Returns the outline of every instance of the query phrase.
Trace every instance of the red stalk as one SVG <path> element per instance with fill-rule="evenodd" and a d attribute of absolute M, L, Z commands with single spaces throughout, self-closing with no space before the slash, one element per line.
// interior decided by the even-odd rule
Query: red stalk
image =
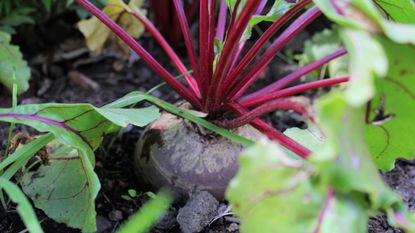
<path fill-rule="evenodd" d="M 282 48 L 295 36 L 303 29 L 316 19 L 317 17 L 321 15 L 321 11 L 316 6 L 302 15 L 282 33 L 282 35 L 275 41 L 272 44 L 262 57 L 239 79 L 234 81 L 229 93 L 228 98 L 239 98 L 248 87 L 255 81 L 258 76 L 271 61 Z"/>
<path fill-rule="evenodd" d="M 171 37 L 172 38 L 170 41 L 171 44 L 175 45 L 180 43 L 182 39 L 182 34 L 179 21 L 177 14 L 173 8 L 174 3 L 171 1 L 169 1 L 168 5 L 169 9 L 168 10 L 170 13 L 170 28 L 167 30 L 166 30 L 170 38 Z"/>
<path fill-rule="evenodd" d="M 193 17 L 198 11 L 199 7 L 199 1 L 194 1 L 190 3 L 187 0 L 187 5 L 184 6 L 186 7 L 184 7 L 187 19 L 190 21 Z"/>
<path fill-rule="evenodd" d="M 199 109 L 201 108 L 201 104 L 199 99 L 190 91 L 178 81 L 162 66 L 137 42 L 123 29 L 105 14 L 93 5 L 87 0 L 76 0 L 77 3 L 81 5 L 103 22 L 106 25 L 121 39 L 134 51 L 140 56 L 147 65 L 167 83 L 178 93 L 195 107 Z"/>
<path fill-rule="evenodd" d="M 218 18 L 216 30 L 216 37 L 219 41 L 223 41 L 224 40 L 224 36 L 226 24 L 227 12 L 227 6 L 225 0 L 221 0 L 221 3 Z"/>
<path fill-rule="evenodd" d="M 209 70 L 208 71 L 209 51 L 209 6 L 208 1 L 210 0 L 201 0 L 200 3 L 200 9 L 199 16 L 200 14 L 199 23 L 200 24 L 199 31 L 199 56 L 200 60 L 199 67 L 200 75 L 200 79 L 203 80 L 204 86 L 209 86 L 210 84 L 210 77 L 208 76 Z"/>
<path fill-rule="evenodd" d="M 333 78 L 321 80 L 304 84 L 299 85 L 279 91 L 270 93 L 250 99 L 243 99 L 245 98 L 240 99 L 240 103 L 245 107 L 249 107 L 261 104 L 263 104 L 268 101 L 278 98 L 284 97 L 301 93 L 306 91 L 313 90 L 319 88 L 331 86 L 349 81 L 349 76 L 344 76 L 346 77 Z"/>
<path fill-rule="evenodd" d="M 162 35 L 150 21 L 143 15 L 137 12 L 133 11 L 128 11 L 128 13 L 133 14 L 135 18 L 139 20 L 150 33 L 153 37 L 160 45 L 170 58 L 184 77 L 191 89 L 196 95 L 199 99 L 201 97 L 199 89 L 196 82 L 192 76 L 190 75 L 188 70 L 182 62 L 181 60 L 176 53 Z"/>
<path fill-rule="evenodd" d="M 266 42 L 270 40 L 273 35 L 289 20 L 298 13 L 306 6 L 311 3 L 311 0 L 303 0 L 297 4 L 286 13 L 282 16 L 269 27 L 248 52 L 242 59 L 236 67 L 231 73 L 227 79 L 228 83 L 224 84 L 224 88 L 225 87 L 229 86 L 229 82 L 233 80 L 241 74 L 242 72 L 249 64 L 259 52 L 261 48 L 265 45 Z"/>
<path fill-rule="evenodd" d="M 177 22 L 177 18 L 174 11 L 172 11 L 173 3 L 172 1 L 158 0 L 150 0 L 150 5 L 152 12 L 154 15 L 153 19 L 154 23 L 157 27 L 161 34 L 172 44 L 177 44 L 181 39 L 181 34 L 180 29 Z"/>
<path fill-rule="evenodd" d="M 265 7 L 267 2 L 267 0 L 261 0 L 261 2 L 255 14 L 258 15 L 260 15 Z"/>
<path fill-rule="evenodd" d="M 215 38 L 215 22 L 216 4 L 216 0 L 209 0 L 210 7 L 209 10 L 209 28 L 208 55 L 208 78 L 212 77 L 213 69 L 213 65 L 215 57 L 215 50 L 214 52 L 215 46 L 214 40 Z"/>
<path fill-rule="evenodd" d="M 308 158 L 312 152 L 306 148 L 290 138 L 274 128 L 265 122 L 257 118 L 250 123 L 251 125 L 266 135 L 270 138 L 278 142 L 283 146 L 295 153 L 303 158 Z M 239 104 L 235 102 L 235 103 L 229 105 L 230 108 L 235 112 L 241 115 L 246 113 L 248 112 L 244 107 Z"/>
<path fill-rule="evenodd" d="M 155 24 L 158 25 L 158 31 L 159 29 L 161 33 L 165 35 L 166 30 L 165 26 L 169 25 L 169 14 L 163 13 L 168 11 L 165 9 L 168 8 L 168 5 L 162 3 L 161 0 L 151 0 L 150 3 L 151 11 L 153 14 L 153 19 Z"/>
<path fill-rule="evenodd" d="M 242 41 L 238 48 L 238 49 L 233 59 L 233 61 L 230 69 L 231 73 L 233 71 L 236 64 L 239 59 L 240 56 L 247 42 L 246 40 L 244 41 Z M 266 0 L 262 0 L 261 3 L 258 8 L 255 14 L 255 15 L 259 15 L 263 10 L 265 6 L 267 1 Z M 226 87 L 229 75 L 225 76 L 224 84 L 220 87 Z M 223 93 L 222 91 L 219 93 Z"/>
<path fill-rule="evenodd" d="M 298 101 L 294 101 L 289 98 L 280 98 L 282 99 L 277 99 L 269 102 L 268 101 L 266 105 L 262 105 L 250 111 L 245 113 L 238 117 L 234 119 L 222 122 L 222 126 L 229 128 L 236 128 L 248 124 L 253 120 L 265 114 L 278 110 L 292 110 L 306 117 L 310 117 L 310 116 L 304 103 Z"/>
<path fill-rule="evenodd" d="M 225 77 L 233 61 L 233 59 L 239 45 L 240 40 L 252 16 L 258 8 L 258 7 L 261 2 L 256 0 L 248 0 L 238 18 L 235 22 L 234 26 L 227 36 L 227 38 L 224 47 L 217 65 L 221 69 L 216 69 L 211 82 L 215 84 L 210 86 L 208 94 L 208 97 L 213 105 L 214 106 L 210 106 L 213 110 L 217 108 L 220 103 L 217 103 L 222 99 L 217 98 L 220 87 L 223 81 L 223 77 Z"/>
<path fill-rule="evenodd" d="M 194 72 L 194 76 L 199 85 L 199 90 L 201 91 L 201 95 L 204 96 L 203 88 L 199 73 L 198 66 L 198 60 L 196 56 L 196 51 L 194 47 L 192 39 L 190 35 L 188 22 L 183 7 L 182 3 L 183 4 L 182 0 L 174 0 L 174 4 L 179 21 L 180 25 L 183 35 L 188 53 L 192 68 Z"/>
<path fill-rule="evenodd" d="M 261 89 L 257 91 L 242 98 L 245 101 L 267 94 L 271 92 L 274 92 L 281 89 L 286 86 L 298 80 L 305 75 L 324 65 L 337 58 L 347 53 L 347 49 L 341 48 L 335 52 L 323 58 L 303 67 L 296 71 L 292 73 Z M 235 96 L 238 97 L 240 96 Z"/>
<path fill-rule="evenodd" d="M 237 16 L 237 9 L 238 9 L 241 2 L 241 0 L 237 0 L 235 4 L 235 6 L 233 12 L 231 12 L 231 17 L 229 25 L 226 31 L 226 35 L 227 37 L 234 26 Z"/>

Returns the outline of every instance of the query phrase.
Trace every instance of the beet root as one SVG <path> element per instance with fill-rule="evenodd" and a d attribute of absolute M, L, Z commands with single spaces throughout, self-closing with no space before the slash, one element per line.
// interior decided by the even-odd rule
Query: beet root
<path fill-rule="evenodd" d="M 140 182 L 152 186 L 155 190 L 165 186 L 178 197 L 185 197 L 190 193 L 196 191 L 208 191 L 218 199 L 222 201 L 227 186 L 229 182 L 237 172 L 239 166 L 238 161 L 238 156 L 243 151 L 243 146 L 210 132 L 206 132 L 201 128 L 169 113 L 162 113 L 160 118 L 147 127 L 143 135 L 139 140 L 134 158 L 137 172 Z M 261 133 L 249 125 L 247 125 L 231 131 L 255 141 L 262 137 Z"/>

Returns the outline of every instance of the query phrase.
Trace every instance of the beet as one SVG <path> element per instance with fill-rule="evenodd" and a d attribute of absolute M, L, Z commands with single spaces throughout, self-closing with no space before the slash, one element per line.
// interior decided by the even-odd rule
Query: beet
<path fill-rule="evenodd" d="M 238 156 L 243 151 L 243 146 L 210 132 L 206 132 L 197 126 L 189 122 L 169 113 L 162 113 L 160 118 L 147 127 L 143 135 L 139 140 L 135 155 L 135 165 L 140 182 L 150 185 L 155 189 L 165 187 L 169 189 L 178 197 L 185 197 L 190 193 L 196 191 L 208 191 L 219 200 L 223 200 L 225 190 L 230 180 L 236 173 L 238 169 Z M 262 135 L 261 133 L 249 125 L 247 125 L 236 129 L 232 131 L 254 141 L 259 139 Z"/>

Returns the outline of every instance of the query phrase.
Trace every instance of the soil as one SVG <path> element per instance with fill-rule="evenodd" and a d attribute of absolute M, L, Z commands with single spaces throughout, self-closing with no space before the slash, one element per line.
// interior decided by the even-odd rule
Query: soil
<path fill-rule="evenodd" d="M 71 37 L 67 40 L 57 43 L 46 51 L 38 51 L 34 54 L 30 52 L 34 49 L 27 48 L 29 56 L 25 56 L 30 62 L 33 73 L 31 89 L 19 99 L 19 103 L 44 103 L 48 102 L 71 103 L 87 102 L 99 106 L 121 97 L 130 91 L 139 90 L 148 90 L 161 82 L 159 78 L 153 73 L 139 60 L 129 64 L 120 62 L 118 57 L 110 50 L 98 56 L 91 56 L 87 53 L 75 58 L 67 60 L 54 60 L 52 56 L 63 51 L 63 44 L 78 43 L 80 36 L 73 28 L 69 28 Z M 113 232 L 149 198 L 146 190 L 140 189 L 133 168 L 133 156 L 135 145 L 143 129 L 135 127 L 128 127 L 120 132 L 106 137 L 101 147 L 96 154 L 97 160 L 96 171 L 102 184 L 102 188 L 96 201 L 98 232 Z M 406 203 L 413 209 L 415 201 L 415 171 L 413 162 L 400 161 L 392 172 L 383 174 L 385 181 L 402 196 Z M 219 205 L 216 214 L 208 213 L 217 220 L 205 227 L 204 232 L 238 232 L 238 219 L 227 214 L 227 203 L 217 203 L 213 201 L 215 208 Z M 7 233 L 22 232 L 25 228 L 12 204 L 7 210 L 0 209 L 0 232 Z M 152 232 L 182 232 L 176 219 L 179 210 L 184 204 L 179 204 L 172 207 Z M 38 217 L 45 232 L 61 233 L 79 232 L 79 230 L 71 229 L 48 218 L 41 211 L 37 210 Z M 298 116 L 291 114 L 285 114 L 277 118 L 273 115 L 269 115 L 266 119 L 280 129 L 303 125 Z M 383 216 L 369 220 L 369 233 L 392 233 L 401 231 L 390 227 Z M 167 87 L 162 87 L 153 94 L 174 104 L 180 97 Z M 96 83 L 99 87 L 83 86 L 81 82 L 69 79 L 67 75 L 70 71 L 77 71 L 84 75 L 88 80 Z M 150 40 L 143 38 L 142 42 L 155 57 L 163 61 L 165 56 Z M 8 125 L 0 122 L 0 155 L 4 152 L 7 140 Z M 0 88 L 0 107 L 10 106 L 10 93 Z M 279 59 L 266 72 L 274 75 L 280 71 L 282 66 L 288 66 Z M 35 131 L 19 125 L 14 132 L 27 132 L 35 136 Z M 139 195 L 132 199 L 125 198 L 130 189 L 136 190 Z M 186 214 L 195 218 L 190 212 Z"/>

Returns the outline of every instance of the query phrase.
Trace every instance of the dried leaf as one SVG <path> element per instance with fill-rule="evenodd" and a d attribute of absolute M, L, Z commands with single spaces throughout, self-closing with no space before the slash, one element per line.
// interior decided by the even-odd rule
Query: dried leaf
<path fill-rule="evenodd" d="M 131 14 L 128 12 L 136 12 L 140 14 L 145 14 L 145 11 L 141 10 L 140 8 L 143 3 L 143 0 L 131 0 L 128 5 L 121 0 L 110 0 L 107 5 L 102 11 L 109 16 L 113 20 L 120 24 L 132 37 L 137 38 L 144 32 L 144 26 Z M 98 52 L 101 51 L 105 44 L 110 38 L 111 30 L 95 17 L 93 17 L 87 20 L 81 20 L 78 24 L 80 30 L 86 38 L 87 45 L 90 50 Z"/>

